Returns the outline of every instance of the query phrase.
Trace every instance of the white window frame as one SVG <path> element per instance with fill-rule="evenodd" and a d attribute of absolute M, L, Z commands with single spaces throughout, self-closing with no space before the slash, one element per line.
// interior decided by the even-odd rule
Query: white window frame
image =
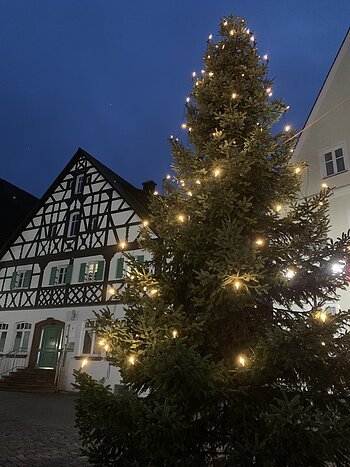
<path fill-rule="evenodd" d="M 98 344 L 97 340 L 98 338 L 97 333 L 95 329 L 95 325 L 96 321 L 92 320 L 86 320 L 83 324 L 82 332 L 81 336 L 80 355 L 99 356 L 101 355 L 101 351 L 97 348 Z M 84 352 L 85 342 L 85 337 L 87 333 L 90 334 L 91 338 L 90 351 L 88 352 Z"/>
<path fill-rule="evenodd" d="M 334 146 L 322 149 L 319 153 L 320 160 L 321 178 L 330 178 L 348 171 L 349 164 L 348 163 L 348 154 L 345 141 L 341 141 L 341 142 Z M 337 164 L 336 151 L 341 149 L 342 153 L 342 157 L 344 165 L 344 170 L 338 171 Z M 333 168 L 334 172 L 333 174 L 327 174 L 327 170 L 325 157 L 327 154 L 331 154 L 331 160 L 328 162 L 332 163 Z"/>
<path fill-rule="evenodd" d="M 16 323 L 14 339 L 13 344 L 13 351 L 17 350 L 22 349 L 25 351 L 29 352 L 29 347 L 30 339 L 31 335 L 32 323 L 24 322 L 20 322 Z M 19 346 L 16 346 L 17 334 L 20 334 L 19 342 Z M 26 343 L 26 346 L 24 346 L 24 343 Z"/>
<path fill-rule="evenodd" d="M 67 264 L 65 265 L 58 265 L 56 270 L 55 285 L 65 285 L 67 276 L 68 265 Z"/>
<path fill-rule="evenodd" d="M 71 213 L 68 226 L 68 230 L 67 235 L 69 238 L 73 238 L 75 237 L 79 234 L 80 226 L 80 221 L 81 221 L 80 217 L 80 213 L 76 211 Z M 78 228 L 76 233 L 71 233 L 73 225 L 73 224 L 77 223 L 78 224 Z"/>
<path fill-rule="evenodd" d="M 74 193 L 77 194 L 82 194 L 84 190 L 84 180 L 85 174 L 79 174 L 76 179 L 75 188 Z"/>

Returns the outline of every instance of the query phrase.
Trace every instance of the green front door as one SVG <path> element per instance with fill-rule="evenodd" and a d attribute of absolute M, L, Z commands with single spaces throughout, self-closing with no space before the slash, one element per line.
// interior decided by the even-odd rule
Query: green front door
<path fill-rule="evenodd" d="M 62 327 L 57 325 L 47 325 L 42 329 L 42 333 L 38 359 L 38 368 L 55 368 L 56 366 L 59 353 L 60 349 L 60 343 L 61 339 Z"/>

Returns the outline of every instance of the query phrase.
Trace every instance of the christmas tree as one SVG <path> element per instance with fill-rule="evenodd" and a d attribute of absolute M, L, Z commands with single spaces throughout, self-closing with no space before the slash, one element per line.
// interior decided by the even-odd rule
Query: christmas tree
<path fill-rule="evenodd" d="M 323 465 L 327 462 L 349 466 L 350 446 L 350 385 L 348 312 L 330 315 L 325 304 L 336 297 L 336 290 L 347 286 L 347 260 L 350 241 L 348 233 L 333 243 L 329 239 L 328 200 L 333 192 L 326 186 L 315 196 L 301 200 L 299 191 L 306 165 L 292 163 L 291 157 L 296 140 L 288 125 L 279 134 L 271 130 L 288 108 L 283 102 L 272 98 L 273 81 L 268 77 L 268 59 L 259 55 L 255 38 L 243 19 L 231 16 L 221 21 L 217 38 L 208 37 L 202 73 L 193 75 L 193 88 L 186 101 L 186 120 L 182 126 L 184 143 L 172 137 L 173 174 L 164 181 L 164 196 L 150 200 L 150 215 L 140 233 L 140 246 L 152 254 L 152 260 L 141 264 L 126 254 L 130 266 L 119 300 L 125 307 L 125 318 L 117 320 L 107 308 L 98 313 L 98 334 L 120 371 L 127 390 L 116 396 L 83 372 L 76 372 L 77 386 L 80 390 L 77 408 L 78 422 L 84 445 L 92 461 L 99 465 L 152 466 L 253 465 L 278 466 Z"/>

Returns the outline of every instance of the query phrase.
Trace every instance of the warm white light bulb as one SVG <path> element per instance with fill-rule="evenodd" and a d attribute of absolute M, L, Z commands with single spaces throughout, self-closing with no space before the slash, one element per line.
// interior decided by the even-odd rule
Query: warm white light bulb
<path fill-rule="evenodd" d="M 211 33 L 208 38 L 208 40 L 212 40 L 213 37 Z"/>
<path fill-rule="evenodd" d="M 187 128 L 187 124 L 186 123 L 182 123 L 181 126 L 182 129 L 186 129 Z"/>
<path fill-rule="evenodd" d="M 328 187 L 327 183 L 322 183 L 321 187 L 322 185 L 322 188 L 328 188 Z"/>
<path fill-rule="evenodd" d="M 264 239 L 260 238 L 258 238 L 257 240 L 256 238 L 255 244 L 258 246 L 263 246 L 265 242 Z"/>
<path fill-rule="evenodd" d="M 275 207 L 276 212 L 280 212 L 282 209 L 283 208 L 281 204 L 277 204 Z"/>
<path fill-rule="evenodd" d="M 343 272 L 344 268 L 344 264 L 343 264 L 339 262 L 336 262 L 332 264 L 331 267 L 333 274 L 338 274 Z"/>
<path fill-rule="evenodd" d="M 231 95 L 232 100 L 233 99 L 236 99 L 237 95 L 237 93 L 233 92 Z"/>
<path fill-rule="evenodd" d="M 186 102 L 189 103 L 190 101 L 190 97 L 186 97 Z"/>
<path fill-rule="evenodd" d="M 182 224 L 185 220 L 185 216 L 183 214 L 179 214 L 177 217 L 178 221 L 182 222 Z"/>
<path fill-rule="evenodd" d="M 263 57 L 264 60 L 268 60 L 268 56 L 266 53 Z"/>
<path fill-rule="evenodd" d="M 196 77 L 196 72 L 192 72 L 192 77 Z"/>
<path fill-rule="evenodd" d="M 149 221 L 148 220 L 144 220 L 142 224 L 144 226 L 142 227 L 147 227 L 149 225 Z"/>
<path fill-rule="evenodd" d="M 174 339 L 178 337 L 178 331 L 174 329 L 172 332 L 172 336 Z"/>
<path fill-rule="evenodd" d="M 158 191 L 154 191 L 153 194 L 153 195 L 157 196 L 159 194 Z"/>
<path fill-rule="evenodd" d="M 285 129 L 286 132 L 289 132 L 291 130 L 291 126 L 290 125 L 286 125 L 284 129 Z"/>
<path fill-rule="evenodd" d="M 225 20 L 223 23 L 224 26 L 227 26 L 228 24 L 229 23 Z"/>
<path fill-rule="evenodd" d="M 215 74 L 213 72 L 209 72 L 208 75 L 210 77 L 211 77 Z"/>
<path fill-rule="evenodd" d="M 241 282 L 239 280 L 235 280 L 234 283 L 234 288 L 235 286 L 236 290 L 240 290 L 239 289 L 241 286 Z"/>
<path fill-rule="evenodd" d="M 220 173 L 221 175 L 221 170 L 220 168 L 216 168 L 215 170 L 214 168 L 214 177 L 217 177 L 215 178 L 219 177 Z"/>
<path fill-rule="evenodd" d="M 88 361 L 88 359 L 86 358 L 84 358 L 81 363 L 81 368 L 83 368 L 87 365 Z"/>
<path fill-rule="evenodd" d="M 255 40 L 255 38 L 253 34 L 250 38 L 250 41 L 254 42 Z"/>
<path fill-rule="evenodd" d="M 136 361 L 134 356 L 132 354 L 130 357 L 129 355 L 128 361 L 131 365 L 135 365 L 135 361 Z"/>
<path fill-rule="evenodd" d="M 295 174 L 299 174 L 301 172 L 301 168 L 300 167 L 296 167 L 295 170 Z"/>
<path fill-rule="evenodd" d="M 232 30 L 234 29 L 230 30 L 230 35 L 233 36 L 234 34 L 234 30 Z"/>
<path fill-rule="evenodd" d="M 119 243 L 119 247 L 122 249 L 124 249 L 126 247 L 127 243 L 124 241 L 123 241 Z"/>
<path fill-rule="evenodd" d="M 295 277 L 296 273 L 294 269 L 288 268 L 285 273 L 285 277 L 288 279 L 291 279 Z"/>
<path fill-rule="evenodd" d="M 241 366 L 245 367 L 243 366 L 246 366 L 246 360 L 245 356 L 241 355 L 239 356 L 238 357 L 238 362 Z"/>

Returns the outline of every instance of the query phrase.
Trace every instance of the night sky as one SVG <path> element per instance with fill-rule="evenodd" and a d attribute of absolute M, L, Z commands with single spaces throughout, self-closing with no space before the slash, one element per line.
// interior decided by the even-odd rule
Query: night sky
<path fill-rule="evenodd" d="M 295 128 L 301 128 L 350 24 L 350 2 L 346 0 L 274 0 L 236 0 L 132 0 L 0 0 L 0 176 L 40 197 L 80 146 L 138 187 L 142 181 L 152 178 L 159 183 L 169 170 L 170 158 L 168 139 L 170 134 L 177 135 L 182 121 L 185 97 L 191 88 L 191 72 L 199 70 L 208 35 L 216 32 L 219 19 L 230 13 L 245 17 L 249 28 L 254 31 L 260 54 L 268 53 L 270 61 L 270 76 L 275 77 L 274 97 L 282 97 L 292 108 L 285 119 Z"/>

